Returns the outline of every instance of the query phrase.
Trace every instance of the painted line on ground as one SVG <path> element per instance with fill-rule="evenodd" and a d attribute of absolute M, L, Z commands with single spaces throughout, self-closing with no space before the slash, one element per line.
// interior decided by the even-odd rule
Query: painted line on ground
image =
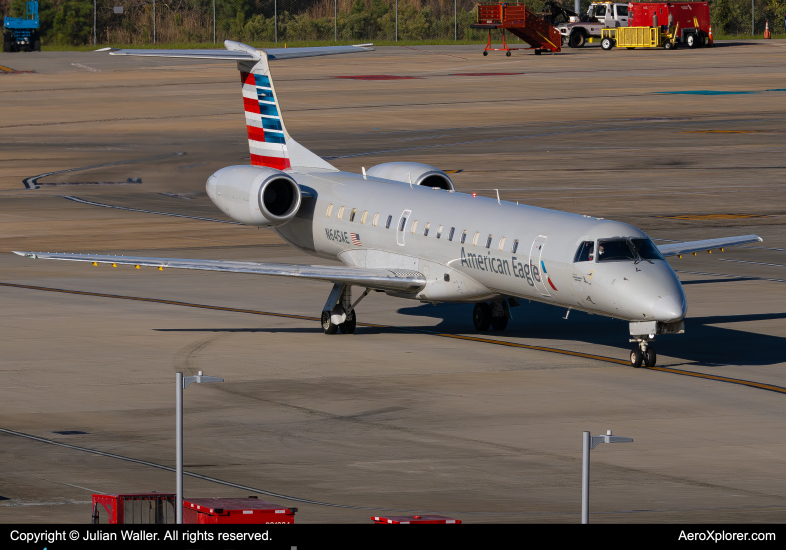
<path fill-rule="evenodd" d="M 241 223 L 227 220 L 223 220 L 179 214 L 147 210 L 143 209 L 105 204 L 87 200 L 72 196 L 61 196 L 61 198 L 88 205 L 137 212 L 174 217 L 175 217 L 214 222 L 238 225 L 247 225 Z"/>
<path fill-rule="evenodd" d="M 329 503 L 281 494 L 223 480 L 184 470 L 183 475 L 222 485 L 285 500 L 320 506 L 358 510 L 417 513 L 429 512 L 444 514 L 456 514 L 486 516 L 575 516 L 578 512 L 486 512 L 418 510 L 405 510 L 375 507 L 369 507 Z M 0 433 L 23 438 L 38 442 L 105 457 L 134 463 L 175 473 L 175 468 L 155 463 L 75 445 L 65 443 L 4 428 L 0 428 Z M 783 505 L 774 504 L 755 506 L 697 508 L 616 510 L 596 511 L 593 514 L 611 514 L 656 513 L 682 511 L 698 511 L 764 509 L 783 508 Z M 67 502 L 21 503 L 2 504 L 2 506 L 26 506 L 64 504 L 83 504 L 91 501 L 71 501 Z M 65 484 L 74 487 L 85 488 L 74 485 Z M 99 494 L 105 494 L 98 491 L 92 491 Z"/>
<path fill-rule="evenodd" d="M 0 287 L 17 288 L 105 298 L 119 299 L 179 306 L 238 313 L 313 321 L 317 322 L 321 320 L 317 317 L 217 306 L 160 299 L 108 294 L 11 283 L 0 282 Z M 621 365 L 630 366 L 629 361 L 609 357 L 542 346 L 531 345 L 485 338 L 436 332 L 422 329 L 404 328 L 378 324 L 358 322 L 360 326 L 389 329 L 394 331 L 429 335 L 460 340 L 477 342 L 508 347 L 519 348 L 584 358 Z M 782 387 L 763 383 L 719 376 L 665 367 L 642 368 L 663 372 L 746 386 L 748 387 L 786 394 L 786 387 Z"/>
<path fill-rule="evenodd" d="M 188 153 L 182 152 L 177 152 L 140 159 L 127 160 L 91 166 L 74 168 L 50 172 L 26 178 L 22 181 L 27 189 L 38 189 L 38 180 L 45 177 L 52 175 L 70 172 L 88 170 L 98 168 L 137 163 L 141 162 L 159 160 L 176 156 L 183 156 Z"/>
<path fill-rule="evenodd" d="M 754 281 L 766 281 L 771 282 L 786 283 L 785 279 L 766 278 L 754 276 L 738 275 L 724 274 L 704 272 L 700 272 L 683 270 L 677 270 L 673 270 L 678 273 L 701 275 L 737 279 L 742 279 Z"/>
<path fill-rule="evenodd" d="M 718 261 L 732 262 L 737 263 L 752 264 L 765 266 L 780 267 L 786 267 L 786 265 L 780 264 L 769 263 L 749 261 L 729 259 L 718 259 Z"/>

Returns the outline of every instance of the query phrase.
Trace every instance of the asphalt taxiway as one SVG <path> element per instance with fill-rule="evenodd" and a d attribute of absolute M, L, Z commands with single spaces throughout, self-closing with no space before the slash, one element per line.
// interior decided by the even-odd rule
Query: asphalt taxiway
<path fill-rule="evenodd" d="M 469 305 L 430 306 L 373 293 L 360 304 L 357 334 L 324 336 L 316 320 L 329 288 L 325 284 L 236 275 L 105 267 L 29 260 L 10 254 L 11 250 L 64 251 L 303 263 L 315 261 L 292 250 L 272 232 L 233 224 L 204 196 L 204 180 L 219 167 L 248 161 L 237 71 L 231 64 L 171 59 L 135 59 L 92 53 L 3 54 L 0 63 L 20 72 L 0 75 L 0 292 L 2 341 L 0 403 L 0 522 L 89 522 L 91 492 L 174 491 L 174 372 L 225 377 L 226 383 L 187 388 L 185 400 L 186 495 L 198 496 L 280 495 L 268 499 L 299 507 L 297 522 L 367 522 L 382 509 L 451 513 L 466 522 L 578 522 L 580 507 L 581 431 L 633 436 L 634 444 L 597 447 L 592 456 L 591 522 L 780 522 L 786 512 L 784 401 L 786 389 L 786 235 L 784 225 L 786 41 L 742 41 L 704 50 L 634 51 L 567 50 L 563 55 L 480 56 L 481 47 L 382 48 L 372 53 L 275 63 L 272 70 L 290 134 L 340 168 L 355 171 L 395 159 L 425 162 L 449 171 L 460 190 L 520 202 L 630 222 L 662 242 L 758 233 L 765 241 L 757 245 L 670 260 L 682 280 L 690 304 L 685 334 L 658 338 L 659 370 L 629 368 L 626 323 L 527 303 L 516 309 L 506 332 L 473 333 Z"/>

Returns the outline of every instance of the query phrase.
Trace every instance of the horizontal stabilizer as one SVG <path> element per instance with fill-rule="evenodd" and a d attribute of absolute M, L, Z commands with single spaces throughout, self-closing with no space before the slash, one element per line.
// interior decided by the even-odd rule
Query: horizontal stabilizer
<path fill-rule="evenodd" d="M 762 238 L 756 235 L 747 235 L 743 236 L 711 239 L 706 240 L 672 243 L 657 246 L 663 256 L 671 256 L 720 248 L 748 244 L 758 242 L 763 242 Z"/>
<path fill-rule="evenodd" d="M 343 283 L 375 289 L 414 293 L 424 288 L 426 281 L 424 276 L 418 272 L 367 268 L 356 268 L 340 266 L 317 266 L 290 264 L 184 259 L 57 253 L 23 252 L 14 251 L 15 254 L 35 259 L 42 259 L 89 262 L 108 264 L 215 271 L 304 278 L 336 283 Z"/>
<path fill-rule="evenodd" d="M 124 49 L 104 48 L 96 51 L 107 51 L 112 55 L 119 55 L 151 57 L 185 58 L 230 61 L 258 60 L 262 51 L 266 52 L 269 60 L 279 60 L 341 54 L 369 51 L 374 51 L 373 44 L 339 46 L 291 48 L 277 48 L 260 50 L 238 42 L 225 41 L 226 50 L 214 49 L 209 50 L 195 49 L 191 50 L 187 49 Z"/>

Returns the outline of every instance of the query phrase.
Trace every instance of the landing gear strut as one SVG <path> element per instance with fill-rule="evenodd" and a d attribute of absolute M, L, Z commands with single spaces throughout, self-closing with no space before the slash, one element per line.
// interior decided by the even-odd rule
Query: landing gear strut
<path fill-rule="evenodd" d="M 636 342 L 636 346 L 630 351 L 630 359 L 631 365 L 635 368 L 639 368 L 643 366 L 647 368 L 655 367 L 656 361 L 656 353 L 654 348 L 648 345 L 651 340 L 650 335 L 646 335 L 642 336 L 638 336 L 631 340 L 631 342 Z"/>
<path fill-rule="evenodd" d="M 490 327 L 496 330 L 501 331 L 505 329 L 511 316 L 507 300 L 499 300 L 489 303 L 479 303 L 475 305 L 473 312 L 473 323 L 476 330 L 481 331 L 486 331 Z"/>
<path fill-rule="evenodd" d="M 335 283 L 321 314 L 321 322 L 324 333 L 329 335 L 336 334 L 339 330 L 344 334 L 354 334 L 356 327 L 356 317 L 355 308 L 361 300 L 372 291 L 367 288 L 364 292 L 353 304 L 351 300 L 351 285 L 339 283 Z"/>

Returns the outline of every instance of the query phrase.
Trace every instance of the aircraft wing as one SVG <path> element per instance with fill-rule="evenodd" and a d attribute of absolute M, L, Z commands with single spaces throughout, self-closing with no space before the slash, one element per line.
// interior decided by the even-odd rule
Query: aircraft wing
<path fill-rule="evenodd" d="M 14 251 L 15 254 L 35 259 L 59 260 L 152 267 L 216 271 L 302 278 L 337 283 L 345 283 L 380 290 L 416 292 L 422 289 L 426 283 L 425 277 L 419 272 L 407 270 L 372 268 L 357 268 L 341 266 L 318 266 L 290 264 L 163 258 L 101 255 L 58 253 L 24 252 Z"/>
<path fill-rule="evenodd" d="M 123 49 L 105 48 L 96 51 L 107 51 L 112 55 L 121 55 L 151 57 L 185 58 L 200 59 L 223 60 L 254 60 L 259 58 L 250 51 L 251 47 L 247 50 L 217 49 L 203 50 L 195 49 L 191 50 L 185 49 L 172 50 L 150 49 Z M 269 60 L 278 60 L 361 52 L 366 51 L 375 51 L 371 44 L 363 44 L 359 45 L 315 47 L 291 48 L 277 48 L 264 50 L 267 54 Z"/>
<path fill-rule="evenodd" d="M 706 240 L 672 243 L 656 246 L 664 257 L 688 253 L 704 251 L 725 247 L 734 246 L 758 242 L 763 242 L 762 238 L 756 235 L 747 235 L 743 236 L 711 239 Z"/>

